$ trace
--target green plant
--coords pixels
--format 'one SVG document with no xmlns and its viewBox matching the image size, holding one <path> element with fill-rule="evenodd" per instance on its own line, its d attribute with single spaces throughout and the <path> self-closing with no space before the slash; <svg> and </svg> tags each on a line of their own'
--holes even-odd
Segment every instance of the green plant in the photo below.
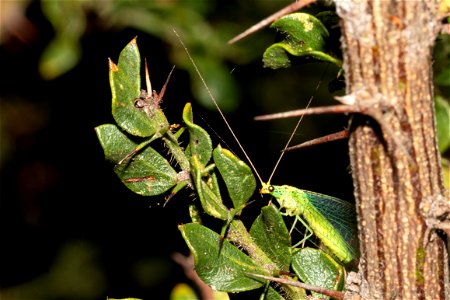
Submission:
<svg viewBox="0 0 450 300">
<path fill-rule="evenodd" d="M 97 134 L 104 149 L 106 158 L 115 164 L 115 171 L 127 187 L 140 194 L 150 196 L 164 193 L 172 188 L 168 200 L 183 187 L 194 189 L 199 197 L 200 203 L 191 207 L 192 223 L 180 225 L 180 231 L 194 256 L 197 272 L 204 282 L 218 290 L 229 292 L 241 292 L 261 288 L 267 299 L 280 299 L 284 293 L 293 298 L 303 299 L 307 297 L 304 289 L 286 285 L 273 289 L 266 280 L 286 276 L 284 283 L 293 283 L 297 277 L 304 282 L 330 289 L 343 290 L 346 269 L 325 251 L 309 248 L 293 249 L 290 235 L 280 212 L 271 205 L 264 207 L 248 231 L 238 217 L 245 218 L 245 207 L 251 197 L 256 185 L 250 169 L 233 154 L 219 145 L 213 150 L 212 143 L 207 131 L 195 124 L 191 106 L 187 103 L 182 115 L 185 126 L 175 132 L 149 90 L 140 91 L 140 59 L 136 41 L 134 40 L 122 51 L 118 65 L 110 62 L 110 75 L 113 94 L 113 114 L 118 125 L 103 125 L 96 128 Z M 264 56 L 265 65 L 275 68 L 290 66 L 292 56 L 303 57 L 307 56 L 341 65 L 340 60 L 330 51 L 320 39 L 327 36 L 325 26 L 317 26 L 321 29 L 314 33 L 315 43 L 309 44 L 305 32 L 305 20 L 317 25 L 318 19 L 296 15 L 284 18 L 274 25 L 288 36 L 284 41 L 269 47 Z M 176 171 L 165 158 L 149 145 L 159 138 L 163 141 L 180 166 L 180 170 Z M 203 225 L 198 217 L 203 213 L 222 220 L 224 224 L 220 235 Z M 226 206 L 219 188 L 221 178 L 227 188 L 232 207 Z M 187 128 L 189 145 L 185 150 L 180 146 L 180 140 Z M 448 124 L 448 107 L 441 104 L 444 108 L 444 137 Z M 449 142 L 444 142 L 444 151 Z M 293 270 L 295 277 L 289 276 Z M 342 297 L 341 293 L 332 297 Z M 149 165 L 149 161 L 158 162 Z M 298 29 L 295 24 L 301 24 Z"/>
<path fill-rule="evenodd" d="M 122 51 L 117 65 L 110 61 L 110 81 L 112 92 L 113 115 L 118 125 L 108 124 L 97 126 L 96 132 L 105 153 L 105 158 L 113 163 L 115 172 L 126 186 L 135 193 L 150 196 L 167 193 L 172 188 L 167 200 L 183 187 L 194 189 L 200 201 L 191 207 L 192 223 L 180 225 L 179 229 L 195 257 L 196 270 L 203 281 L 221 291 L 232 292 L 242 292 L 266 286 L 267 281 L 254 275 L 277 276 L 291 273 L 291 265 L 299 278 L 310 284 L 332 289 L 342 289 L 345 270 L 332 257 L 318 249 L 308 248 L 292 248 L 290 235 L 279 211 L 272 204 L 264 208 L 248 231 L 243 224 L 236 216 L 240 215 L 244 218 L 246 204 L 252 196 L 257 185 L 250 168 L 232 153 L 219 145 L 213 149 L 211 140 L 206 130 L 194 123 L 194 116 L 190 103 L 186 104 L 182 116 L 184 126 L 177 129 L 170 125 L 158 104 L 158 95 L 140 88 L 140 55 L 135 38 Z M 222 234 L 218 234 L 201 224 L 196 216 L 206 214 L 224 221 Z M 177 171 L 166 158 L 150 146 L 157 140 L 162 140 L 180 167 Z M 222 179 L 225 185 L 233 207 L 227 208 L 218 184 Z M 305 290 L 294 287 L 282 286 L 284 293 L 306 297 Z M 266 292 L 269 297 L 274 299 L 281 296 L 271 287 Z M 182 138 L 188 138 L 188 145 L 185 150 L 179 145 Z M 222 241 L 226 232 L 226 239 Z"/>
</svg>

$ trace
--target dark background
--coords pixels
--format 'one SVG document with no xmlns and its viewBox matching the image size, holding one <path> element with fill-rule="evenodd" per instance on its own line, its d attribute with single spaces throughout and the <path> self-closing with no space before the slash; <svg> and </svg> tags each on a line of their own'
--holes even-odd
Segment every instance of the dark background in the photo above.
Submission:
<svg viewBox="0 0 450 300">
<path fill-rule="evenodd" d="M 0 87 L 1 132 L 0 199 L 0 299 L 105 299 L 109 297 L 138 297 L 146 299 L 166 299 L 177 283 L 184 282 L 191 284 L 181 269 L 171 258 L 173 252 L 189 253 L 177 228 L 178 224 L 189 222 L 187 205 L 196 200 L 190 191 L 182 191 L 164 207 L 162 197 L 147 198 L 133 194 L 120 182 L 106 161 L 93 127 L 112 122 L 107 57 L 117 62 L 119 53 L 132 38 L 137 36 L 141 55 L 151 60 L 150 68 L 153 89 L 160 90 L 170 69 L 185 53 L 168 40 L 132 25 L 111 20 L 97 9 L 85 9 L 86 27 L 79 39 L 82 55 L 74 67 L 50 79 L 43 79 L 39 66 L 44 51 L 56 35 L 57 30 L 44 13 L 38 1 L 24 2 L 14 26 L 2 25 L 0 60 L 2 75 Z M 217 58 L 237 83 L 237 106 L 226 114 L 263 178 L 267 178 L 296 121 L 253 122 L 252 118 L 257 115 L 304 107 L 326 66 L 319 64 L 310 64 L 279 71 L 264 69 L 261 60 L 263 49 L 275 40 L 275 33 L 267 29 L 240 43 L 233 59 L 225 56 Z M 287 184 L 335 196 L 352 201 L 352 187 L 345 140 L 287 154 L 272 180 L 273 184 Z M 226 40 L 285 5 L 287 1 L 259 1 L 246 5 L 231 0 L 223 4 L 205 0 L 207 8 L 198 12 L 212 31 L 217 30 L 222 51 L 228 52 Z M 190 78 L 187 67 L 177 65 L 162 104 L 171 123 L 181 123 L 181 109 L 187 101 L 193 101 L 195 120 L 208 130 L 210 125 L 221 137 L 211 133 L 215 144 L 226 142 L 238 156 L 243 157 L 217 113 L 199 104 L 191 90 L 191 81 L 199 81 L 194 77 Z M 319 116 L 304 118 L 296 140 L 303 141 L 343 129 L 347 123 L 347 116 Z M 333 104 L 332 95 L 327 92 L 327 84 L 336 74 L 336 69 L 329 68 L 312 106 Z M 256 211 L 269 200 L 255 195 L 256 202 L 249 211 Z M 177 10 L 177 5 L 188 7 L 192 1 L 174 1 L 172 10 Z M 14 2 L 1 2 L 3 12 Z M 199 47 L 192 42 L 188 45 L 194 51 Z M 227 22 L 233 27 L 224 30 L 222 25 Z M 151 12 L 153 7 L 149 6 L 142 9 Z"/>
</svg>

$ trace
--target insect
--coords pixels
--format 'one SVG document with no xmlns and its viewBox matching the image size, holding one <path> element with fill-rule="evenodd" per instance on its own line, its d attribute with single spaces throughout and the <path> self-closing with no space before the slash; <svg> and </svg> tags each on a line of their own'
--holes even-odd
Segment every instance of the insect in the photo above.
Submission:
<svg viewBox="0 0 450 300">
<path fill-rule="evenodd" d="M 300 221 L 310 233 L 302 240 L 306 240 L 314 233 L 328 249 L 343 263 L 349 263 L 357 257 L 356 242 L 356 218 L 354 207 L 350 204 L 337 198 L 326 195 L 304 190 L 287 185 L 272 185 L 270 181 L 274 174 L 276 169 L 284 154 L 284 150 L 281 154 L 267 182 L 263 181 L 251 160 L 235 134 L 216 101 L 187 48 L 175 30 L 174 31 L 179 40 L 218 111 L 235 140 L 254 171 L 260 182 L 262 187 L 259 192 L 262 194 L 269 194 L 275 198 L 279 205 L 286 215 L 295 217 L 294 227 L 297 221 Z M 301 117 L 287 143 L 285 149 L 288 147 L 301 122 Z M 307 108 L 312 100 L 311 96 Z"/>
<path fill-rule="evenodd" d="M 357 252 L 354 244 L 356 235 L 355 224 L 355 213 L 354 209 L 349 203 L 334 197 L 309 191 L 286 185 L 272 185 L 269 183 L 262 183 L 261 194 L 271 194 L 277 201 L 281 208 L 285 209 L 285 214 L 289 216 L 295 216 L 294 228 L 295 222 L 299 221 L 306 227 L 310 234 L 303 239 L 306 240 L 314 233 L 322 242 L 338 259 L 344 263 L 348 263 L 357 257 Z M 303 222 L 302 216 L 307 221 Z"/>
</svg>

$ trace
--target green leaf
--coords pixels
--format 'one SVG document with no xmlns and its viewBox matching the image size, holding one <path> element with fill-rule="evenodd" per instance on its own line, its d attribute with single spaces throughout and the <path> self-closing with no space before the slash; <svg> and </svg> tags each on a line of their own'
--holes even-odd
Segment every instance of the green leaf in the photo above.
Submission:
<svg viewBox="0 0 450 300">
<path fill-rule="evenodd" d="M 291 66 L 291 62 L 282 44 L 273 44 L 273 45 L 266 49 L 266 50 L 263 55 L 263 59 L 264 67 L 267 67 L 273 69 L 287 68 Z"/>
<path fill-rule="evenodd" d="M 140 77 L 140 54 L 136 42 L 134 38 L 122 51 L 119 57 L 118 65 L 114 64 L 111 60 L 109 61 L 110 77 L 110 83 L 112 95 L 112 113 L 115 120 L 120 127 L 132 135 L 143 137 L 149 137 L 155 134 L 163 135 L 168 129 L 169 125 L 167 120 L 161 109 L 153 102 L 153 98 L 145 92 L 141 92 L 140 87 L 141 78 Z M 141 107 L 136 107 L 134 102 L 139 98 L 145 98 L 146 103 Z"/>
<path fill-rule="evenodd" d="M 450 146 L 450 106 L 449 102 L 444 99 L 444 98 L 440 96 L 436 96 L 435 99 L 436 123 L 437 121 L 437 136 L 439 147 L 440 153 L 444 153 Z"/>
<path fill-rule="evenodd" d="M 258 265 L 262 267 L 268 272 L 274 275 L 279 275 L 280 269 L 276 262 L 272 261 L 267 254 L 256 243 L 253 237 L 247 230 L 245 226 L 242 221 L 237 219 L 233 219 L 230 224 L 227 234 L 227 240 L 231 241 L 233 244 L 237 245 L 247 253 Z"/>
<path fill-rule="evenodd" d="M 201 170 L 194 167 L 193 169 L 195 173 L 194 179 L 196 190 L 203 208 L 206 213 L 214 217 L 218 218 L 222 220 L 229 220 L 229 211 L 222 202 L 222 199 L 219 191 L 217 179 L 214 173 L 209 174 L 203 178 Z"/>
<path fill-rule="evenodd" d="M 305 300 L 310 299 L 306 294 L 306 292 L 303 288 L 287 285 L 285 285 L 281 287 L 282 291 L 283 291 L 282 294 L 286 294 L 290 297 L 287 299 L 292 299 Z M 311 299 L 316 299 L 317 298 L 313 298 Z M 323 298 L 319 298 L 317 299 L 321 299 Z"/>
<path fill-rule="evenodd" d="M 39 66 L 39 70 L 42 77 L 48 80 L 51 80 L 69 71 L 79 62 L 82 53 L 80 41 L 83 34 L 86 29 L 87 20 L 86 17 L 86 4 L 81 1 L 44 1 L 40 4 L 43 13 L 54 28 L 54 37 L 44 51 L 40 59 Z"/>
<path fill-rule="evenodd" d="M 146 147 L 133 156 L 133 159 L 115 167 L 115 172 L 126 186 L 134 192 L 141 195 L 150 196 L 162 194 L 172 187 L 177 184 L 177 172 L 170 166 L 169 162 L 156 151 L 147 145 Z M 130 140 L 116 125 L 105 124 L 95 128 L 97 135 L 104 150 L 106 159 L 116 164 L 124 157 L 136 148 L 138 144 Z"/>
<path fill-rule="evenodd" d="M 184 283 L 179 283 L 175 285 L 170 294 L 170 300 L 197 300 L 199 299 L 196 294 L 194 290 L 188 285 Z"/>
<path fill-rule="evenodd" d="M 261 213 L 254 222 L 250 230 L 253 240 L 280 269 L 288 272 L 291 261 L 291 241 L 290 236 L 283 219 L 278 209 L 271 205 L 262 208 Z"/>
<path fill-rule="evenodd" d="M 290 67 L 291 63 L 288 54 L 299 57 L 311 56 L 316 59 L 333 63 L 340 66 L 341 62 L 328 53 L 327 42 L 329 35 L 328 31 L 321 21 L 313 16 L 305 13 L 294 13 L 283 17 L 274 22 L 271 26 L 284 34 L 286 38 L 282 41 L 274 44 L 267 49 L 263 55 L 264 66 L 274 69 Z"/>
<path fill-rule="evenodd" d="M 199 197 L 202 206 L 205 212 L 210 215 L 217 218 L 224 220 L 229 220 L 229 214 L 228 210 L 222 202 L 222 200 L 219 187 L 215 173 L 212 170 L 215 165 L 211 165 L 209 168 L 205 168 L 200 161 L 197 154 L 190 157 L 191 174 L 194 179 L 195 188 Z"/>
<path fill-rule="evenodd" d="M 267 272 L 255 263 L 252 259 L 247 256 L 236 247 L 224 240 L 219 254 L 220 240 L 220 236 L 213 231 L 199 224 L 191 223 L 179 226 L 179 229 L 189 248 L 193 254 L 195 262 L 195 270 L 202 280 L 216 290 L 228 292 L 238 292 L 252 290 L 262 286 L 262 282 L 247 276 L 246 273 L 267 274 Z"/>
<path fill-rule="evenodd" d="M 193 123 L 193 116 L 192 107 L 190 103 L 186 103 L 183 112 L 183 119 L 188 129 L 190 136 L 189 145 L 185 152 L 188 157 L 196 156 L 198 158 L 198 162 L 203 166 L 207 164 L 211 158 L 212 154 L 212 143 L 210 138 L 208 134 L 204 129 L 197 125 Z"/>
<path fill-rule="evenodd" d="M 235 208 L 241 208 L 250 198 L 253 194 L 256 187 L 256 181 L 251 170 L 247 165 L 228 150 L 223 148 L 219 145 L 213 152 L 213 156 L 215 164 L 223 178 L 227 187 L 228 192 Z"/>
<path fill-rule="evenodd" d="M 292 268 L 302 281 L 309 284 L 335 290 L 342 290 L 344 285 L 345 270 L 343 266 L 339 265 L 332 257 L 320 250 L 311 248 L 303 248 L 293 255 L 292 260 Z"/>
<path fill-rule="evenodd" d="M 201 213 L 198 207 L 194 204 L 190 204 L 189 207 L 189 213 L 192 223 L 202 224 Z"/>
<path fill-rule="evenodd" d="M 265 294 L 263 299 L 266 300 L 285 300 L 286 298 L 282 297 L 275 289 L 269 286 L 269 287 L 266 294 Z M 296 298 L 287 298 L 289 299 L 298 299 Z"/>
<path fill-rule="evenodd" d="M 74 39 L 61 35 L 51 41 L 41 56 L 39 66 L 39 71 L 42 77 L 48 80 L 51 80 L 69 71 L 78 63 L 81 56 L 81 48 L 78 39 Z"/>
</svg>

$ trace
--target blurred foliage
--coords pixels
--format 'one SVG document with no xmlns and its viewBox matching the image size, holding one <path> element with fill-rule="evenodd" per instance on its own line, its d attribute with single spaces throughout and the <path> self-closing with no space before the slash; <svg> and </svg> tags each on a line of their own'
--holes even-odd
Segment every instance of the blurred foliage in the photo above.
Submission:
<svg viewBox="0 0 450 300">
<path fill-rule="evenodd" d="M 237 88 L 235 80 L 230 74 L 225 62 L 229 61 L 245 63 L 258 54 L 253 52 L 248 48 L 227 45 L 226 41 L 233 33 L 235 26 L 232 21 L 208 22 L 205 18 L 218 4 L 214 1 L 124 1 L 118 0 L 88 1 L 42 1 L 42 7 L 43 11 L 55 29 L 55 36 L 42 55 L 40 65 L 40 72 L 44 78 L 53 79 L 65 73 L 75 66 L 81 58 L 80 43 L 80 38 L 86 29 L 87 16 L 88 12 L 95 12 L 104 22 L 105 26 L 117 28 L 131 27 L 158 38 L 168 44 L 168 55 L 176 66 L 186 70 L 192 75 L 194 71 L 192 66 L 183 55 L 179 55 L 180 45 L 173 33 L 173 28 L 178 31 L 191 51 L 202 72 L 208 74 L 208 83 L 225 111 L 235 109 L 237 105 Z M 202 86 L 196 80 L 192 87 L 195 98 L 205 106 L 212 108 L 212 104 Z"/>
<path fill-rule="evenodd" d="M 42 55 L 39 69 L 43 78 L 49 79 L 53 79 L 65 73 L 74 67 L 78 63 L 81 58 L 81 50 L 80 39 L 86 29 L 86 21 L 85 10 L 87 2 L 83 1 L 43 1 L 41 7 L 48 20 L 52 24 L 55 31 L 55 36 Z"/>
<path fill-rule="evenodd" d="M 127 187 L 134 192 L 146 196 L 153 196 L 163 194 L 173 187 L 171 194 L 166 197 L 166 202 L 185 186 L 194 189 L 200 201 L 194 202 L 198 211 L 203 211 L 203 216 L 211 216 L 225 221 L 220 235 L 211 228 L 198 223 L 197 215 L 191 222 L 178 226 L 194 258 L 195 271 L 204 283 L 219 291 L 235 293 L 257 289 L 265 285 L 261 280 L 257 280 L 246 273 L 264 275 L 289 273 L 293 254 L 297 249 L 292 246 L 289 233 L 279 210 L 273 206 L 265 207 L 248 232 L 242 222 L 234 219 L 235 215 L 240 215 L 255 191 L 256 181 L 250 168 L 230 151 L 218 145 L 213 151 L 212 141 L 207 131 L 194 122 L 194 114 L 190 103 L 186 103 L 182 116 L 184 127 L 171 129 L 163 111 L 160 107 L 160 94 L 150 90 L 150 79 L 146 80 L 147 90 L 141 88 L 140 81 L 141 58 L 135 38 L 122 50 L 117 64 L 110 61 L 110 83 L 112 94 L 112 112 L 118 125 L 104 124 L 96 127 L 95 129 L 106 158 L 113 163 L 116 174 Z M 332 289 L 343 289 L 343 284 L 336 284 L 335 279 L 344 273 L 344 267 L 335 262 L 331 256 L 321 255 L 320 249 L 303 252 L 296 261 L 295 272 L 304 282 Z M 162 139 L 179 166 L 172 167 L 170 161 L 152 147 L 157 139 Z M 289 288 L 291 295 L 296 293 L 295 299 L 306 299 L 305 290 Z M 226 186 L 229 196 L 223 200 L 224 192 L 219 188 L 220 177 Z M 186 149 L 180 146 L 186 140 L 185 130 L 189 135 Z M 279 299 L 284 292 L 268 299 Z M 355 224 L 356 220 L 344 220 Z M 232 208 L 226 205 L 232 202 Z"/>
<path fill-rule="evenodd" d="M 263 55 L 264 66 L 274 69 L 291 67 L 291 59 L 288 54 L 295 57 L 310 57 L 322 61 L 333 63 L 340 67 L 342 63 L 340 59 L 335 57 L 333 51 L 330 50 L 330 34 L 325 24 L 321 20 L 310 14 L 304 13 L 293 13 L 283 17 L 272 23 L 270 27 L 275 29 L 283 34 L 284 38 L 281 42 L 276 43 L 267 48 Z M 321 13 L 321 16 L 327 20 L 335 20 L 328 25 L 333 28 L 337 26 L 338 18 L 334 12 L 329 11 Z"/>
</svg>

